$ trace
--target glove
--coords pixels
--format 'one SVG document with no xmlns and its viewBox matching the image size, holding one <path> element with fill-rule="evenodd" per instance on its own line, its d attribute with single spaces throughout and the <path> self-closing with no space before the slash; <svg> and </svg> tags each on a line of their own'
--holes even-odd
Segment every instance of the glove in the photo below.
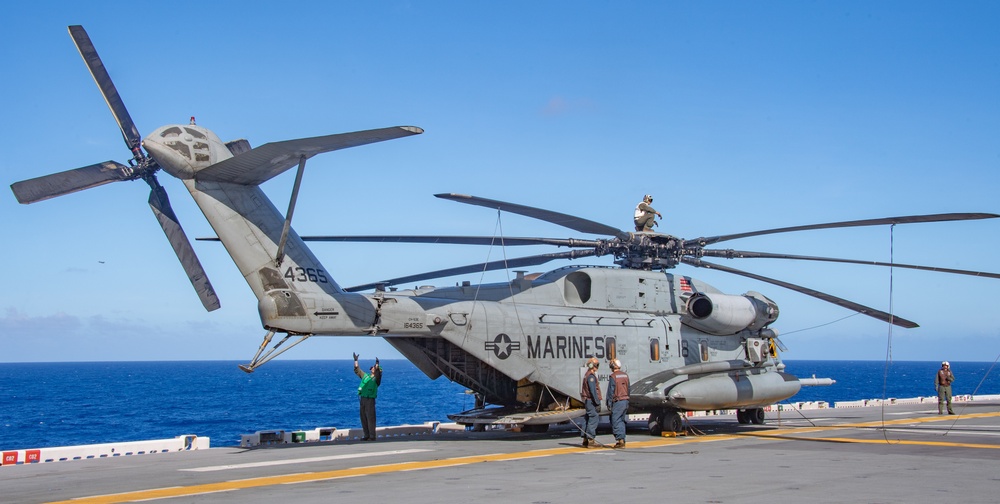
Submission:
<svg viewBox="0 0 1000 504">
<path fill-rule="evenodd" d="M 377 367 L 380 367 L 380 363 L 378 358 L 376 356 L 375 363 Z"/>
<path fill-rule="evenodd" d="M 353 353 L 353 355 L 354 361 L 358 361 L 359 357 L 360 356 L 356 353 Z"/>
</svg>

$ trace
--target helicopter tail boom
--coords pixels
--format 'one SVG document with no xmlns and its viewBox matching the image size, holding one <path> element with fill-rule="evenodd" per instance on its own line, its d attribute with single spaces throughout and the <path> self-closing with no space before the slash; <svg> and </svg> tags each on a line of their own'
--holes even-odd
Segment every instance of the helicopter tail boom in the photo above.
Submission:
<svg viewBox="0 0 1000 504">
<path fill-rule="evenodd" d="M 291 332 L 312 333 L 314 320 L 337 316 L 352 328 L 366 328 L 374 319 L 371 304 L 343 291 L 330 274 L 290 226 L 290 220 L 278 210 L 258 185 L 296 165 L 303 169 L 306 159 L 319 153 L 422 133 L 421 128 L 397 127 L 269 143 L 235 156 L 214 145 L 210 157 L 218 162 L 209 164 L 188 156 L 177 156 L 178 149 L 170 143 L 147 138 L 144 144 L 170 173 L 181 178 L 258 299 L 258 306 L 263 326 Z"/>
</svg>

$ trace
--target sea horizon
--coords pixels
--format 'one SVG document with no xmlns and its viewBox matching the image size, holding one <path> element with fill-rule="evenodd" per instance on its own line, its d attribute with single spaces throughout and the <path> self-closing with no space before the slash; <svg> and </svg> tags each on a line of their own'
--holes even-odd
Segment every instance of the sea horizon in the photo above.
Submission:
<svg viewBox="0 0 1000 504">
<path fill-rule="evenodd" d="M 23 449 L 170 438 L 188 434 L 210 437 L 212 446 L 237 446 L 241 435 L 266 430 L 297 430 L 321 427 L 354 428 L 359 426 L 356 376 L 350 359 L 320 360 L 292 359 L 272 361 L 250 375 L 238 369 L 236 360 L 30 362 L 0 363 L 0 450 Z M 826 401 L 831 407 L 837 402 L 867 399 L 934 397 L 933 380 L 941 361 L 892 361 L 851 360 L 785 360 L 786 371 L 801 378 L 815 377 L 836 379 L 834 386 L 806 387 L 783 403 Z M 448 415 L 474 408 L 474 398 L 464 387 L 441 378 L 432 381 L 406 359 L 383 359 L 385 371 L 377 402 L 378 425 L 418 424 L 430 421 L 450 422 Z M 1000 380 L 992 362 L 950 361 L 956 377 L 953 394 L 1000 394 Z"/>
</svg>

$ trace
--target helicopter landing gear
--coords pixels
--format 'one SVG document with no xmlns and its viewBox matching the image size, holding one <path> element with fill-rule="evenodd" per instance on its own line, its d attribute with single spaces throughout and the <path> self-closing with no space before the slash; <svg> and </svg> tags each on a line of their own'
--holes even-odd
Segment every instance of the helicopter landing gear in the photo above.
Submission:
<svg viewBox="0 0 1000 504">
<path fill-rule="evenodd" d="M 753 408 L 749 409 L 741 409 L 737 410 L 737 419 L 739 424 L 752 424 L 761 425 L 765 423 L 766 416 L 763 408 Z"/>
<path fill-rule="evenodd" d="M 675 410 L 663 410 L 651 412 L 648 423 L 649 427 L 650 435 L 655 436 L 660 436 L 664 432 L 670 432 L 677 433 L 683 431 L 683 423 L 680 414 Z"/>
<path fill-rule="evenodd" d="M 291 348 L 308 339 L 312 335 L 306 334 L 302 334 L 294 335 L 290 333 L 286 334 L 285 337 L 264 354 L 264 351 L 269 344 L 276 331 L 272 329 L 265 336 L 258 350 L 250 363 L 238 365 L 240 369 L 247 373 L 252 373 L 255 369 L 276 357 Z M 299 338 L 285 348 L 278 350 L 280 346 L 294 336 Z"/>
</svg>

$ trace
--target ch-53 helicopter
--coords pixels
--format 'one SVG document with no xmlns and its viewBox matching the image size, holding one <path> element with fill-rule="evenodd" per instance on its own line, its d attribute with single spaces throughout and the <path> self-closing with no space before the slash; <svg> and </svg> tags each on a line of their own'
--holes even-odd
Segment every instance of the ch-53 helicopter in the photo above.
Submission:
<svg viewBox="0 0 1000 504">
<path fill-rule="evenodd" d="M 648 413 L 651 434 L 682 430 L 682 411 L 737 409 L 739 423 L 763 423 L 765 407 L 795 395 L 803 382 L 783 370 L 774 323 L 780 313 L 777 304 L 758 292 L 728 295 L 692 277 L 671 272 L 679 265 L 720 270 L 787 288 L 905 328 L 918 324 L 873 308 L 801 286 L 704 261 L 703 257 L 777 258 L 877 265 L 999 278 L 999 274 L 869 261 L 705 248 L 721 242 L 759 235 L 832 228 L 995 218 L 997 214 L 961 213 L 898 217 L 797 226 L 687 240 L 662 233 L 630 232 L 567 214 L 473 196 L 441 194 L 437 197 L 541 219 L 600 239 L 502 238 L 502 245 L 553 245 L 573 250 L 454 268 L 342 288 L 290 226 L 306 161 L 319 153 L 420 134 L 421 128 L 404 126 L 276 142 L 253 148 L 244 139 L 225 143 L 213 132 L 195 124 L 166 125 L 142 139 L 84 28 L 70 25 L 69 32 L 116 119 L 132 157 L 127 165 L 109 161 L 15 183 L 11 187 L 20 203 L 30 203 L 117 181 L 142 179 L 152 188 L 148 202 L 206 309 L 217 309 L 220 303 L 155 174 L 161 169 L 182 181 L 213 228 L 257 298 L 264 339 L 251 361 L 240 367 L 248 373 L 312 336 L 381 336 L 432 380 L 443 376 L 476 392 L 478 408 L 452 416 L 457 422 L 476 425 L 494 422 L 515 423 L 537 431 L 581 415 L 580 386 L 586 358 L 619 359 L 631 377 L 630 413 Z M 389 290 L 387 286 L 472 272 L 539 265 L 553 260 L 610 255 L 617 266 L 568 266 L 539 275 L 519 274 L 509 283 Z M 493 244 L 495 237 L 413 236 L 325 237 L 308 240 Z M 283 216 L 258 185 L 292 167 L 298 167 L 288 208 Z M 271 347 L 274 334 L 285 335 Z"/>
</svg>

